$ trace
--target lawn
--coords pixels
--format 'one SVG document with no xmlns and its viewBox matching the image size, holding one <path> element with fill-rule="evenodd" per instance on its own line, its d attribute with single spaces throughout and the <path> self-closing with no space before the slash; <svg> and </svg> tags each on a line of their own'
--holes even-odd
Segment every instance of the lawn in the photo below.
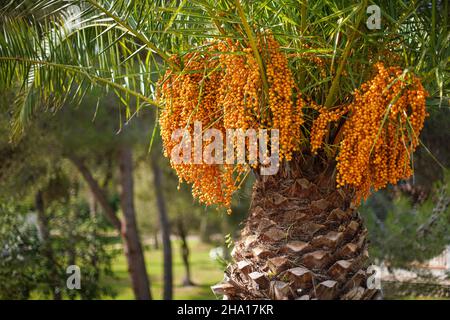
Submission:
<svg viewBox="0 0 450 320">
<path fill-rule="evenodd" d="M 207 244 L 202 243 L 196 240 L 190 241 L 191 258 L 190 256 L 192 279 L 196 286 L 186 287 L 181 286 L 182 279 L 184 275 L 184 269 L 180 254 L 179 241 L 172 241 L 174 284 L 174 299 L 202 300 L 209 299 L 216 299 L 209 286 L 216 284 L 221 281 L 223 277 L 223 271 L 221 265 L 209 257 L 209 252 L 212 246 Z M 113 267 L 114 277 L 105 279 L 105 280 L 113 289 L 116 293 L 115 299 L 125 300 L 134 298 L 127 270 L 125 258 L 123 254 L 118 254 L 113 261 Z M 161 299 L 162 295 L 163 259 L 162 250 L 155 250 L 147 246 L 145 250 L 145 256 L 147 268 L 150 277 L 152 294 L 154 299 Z"/>
</svg>

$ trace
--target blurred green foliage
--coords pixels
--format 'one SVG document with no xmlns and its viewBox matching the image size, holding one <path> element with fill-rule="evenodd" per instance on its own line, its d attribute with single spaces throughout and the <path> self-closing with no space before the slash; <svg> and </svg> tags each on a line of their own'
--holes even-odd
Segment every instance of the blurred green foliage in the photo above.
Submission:
<svg viewBox="0 0 450 320">
<path fill-rule="evenodd" d="M 51 273 L 48 267 L 48 258 L 45 253 L 43 243 L 37 226 L 36 215 L 29 207 L 4 203 L 0 204 L 0 299 L 27 299 L 36 293 L 42 298 L 49 298 L 55 290 L 59 290 L 65 298 L 97 299 L 106 296 L 113 296 L 114 292 L 111 287 L 99 281 L 100 277 L 112 275 L 111 262 L 115 255 L 114 251 L 107 249 L 108 238 L 105 233 L 105 228 L 101 220 L 91 217 L 87 204 L 79 200 L 72 200 L 62 205 L 58 203 L 52 204 L 47 211 L 49 216 L 49 227 L 51 231 L 50 245 L 54 253 L 54 261 L 50 261 L 56 266 L 58 282 L 58 288 L 52 287 Z M 66 270 L 69 265 L 77 265 L 81 272 L 81 288 L 70 290 L 66 285 L 67 275 Z"/>
<path fill-rule="evenodd" d="M 384 261 L 388 267 L 410 269 L 414 267 L 413 263 L 422 263 L 441 254 L 450 241 L 450 172 L 446 171 L 442 180 L 435 183 L 433 190 L 426 200 L 414 203 L 409 195 L 402 194 L 397 197 L 388 192 L 379 192 L 372 197 L 365 206 L 360 209 L 368 225 L 369 237 L 371 244 L 371 256 L 380 262 Z"/>
<path fill-rule="evenodd" d="M 39 256 L 40 248 L 40 243 L 36 228 L 26 222 L 25 210 L 26 208 L 10 204 L 0 203 L 0 299 L 28 299 L 32 290 L 36 289 L 39 283 L 44 283 L 45 277 L 41 257 Z"/>
</svg>

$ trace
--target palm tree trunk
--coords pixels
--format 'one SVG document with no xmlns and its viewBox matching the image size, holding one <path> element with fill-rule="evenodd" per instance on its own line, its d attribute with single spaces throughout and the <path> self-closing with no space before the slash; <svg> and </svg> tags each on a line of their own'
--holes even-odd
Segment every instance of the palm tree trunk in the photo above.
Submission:
<svg viewBox="0 0 450 320">
<path fill-rule="evenodd" d="M 150 292 L 149 281 L 146 269 L 145 261 L 138 230 L 136 221 L 136 217 L 134 205 L 133 167 L 132 151 L 130 147 L 124 145 L 120 147 L 118 155 L 119 159 L 120 176 L 121 192 L 120 196 L 121 200 L 120 202 L 124 218 L 121 233 L 124 239 L 125 251 L 127 258 L 129 272 L 131 276 L 132 284 L 135 295 L 138 300 L 147 300 L 151 299 Z"/>
<path fill-rule="evenodd" d="M 170 236 L 170 226 L 163 192 L 162 179 L 162 172 L 158 162 L 158 158 L 154 155 L 151 162 L 154 180 L 154 188 L 156 196 L 159 216 L 159 223 L 162 235 L 163 256 L 164 264 L 164 279 L 163 300 L 171 300 L 173 296 L 173 284 L 172 261 L 172 252 Z"/>
<path fill-rule="evenodd" d="M 37 219 L 39 232 L 42 238 L 43 248 L 43 253 L 46 259 L 46 264 L 49 271 L 50 282 L 53 289 L 53 296 L 54 300 L 61 300 L 62 298 L 60 284 L 61 286 L 60 276 L 58 272 L 57 266 L 53 249 L 51 245 L 50 231 L 49 227 L 48 218 L 45 212 L 44 202 L 42 192 L 38 191 L 35 197 L 35 205 L 37 213 Z"/>
<path fill-rule="evenodd" d="M 234 261 L 226 270 L 226 282 L 212 288 L 218 294 L 224 294 L 227 299 L 371 299 L 380 297 L 379 290 L 366 288 L 368 275 L 365 267 L 368 256 L 366 235 L 367 231 L 360 216 L 352 204 L 352 191 L 347 189 L 335 189 L 334 165 L 325 166 L 315 163 L 314 157 L 309 159 L 290 163 L 290 168 L 282 168 L 276 175 L 259 177 L 254 187 L 250 214 L 232 253 Z"/>
</svg>

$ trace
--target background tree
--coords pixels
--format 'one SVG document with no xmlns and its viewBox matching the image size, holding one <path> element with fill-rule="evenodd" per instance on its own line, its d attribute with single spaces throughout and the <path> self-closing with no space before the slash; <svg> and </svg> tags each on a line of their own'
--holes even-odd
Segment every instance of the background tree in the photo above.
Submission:
<svg viewBox="0 0 450 320">
<path fill-rule="evenodd" d="M 56 124 L 64 139 L 61 144 L 63 151 L 85 179 L 100 205 L 122 237 L 129 267 L 129 271 L 136 298 L 141 299 L 151 298 L 142 246 L 137 226 L 134 199 L 133 169 L 134 165 L 133 156 L 133 145 L 138 141 L 132 132 L 128 130 L 119 135 L 115 135 L 119 127 L 114 124 L 117 118 L 108 114 L 109 105 L 100 105 L 101 111 L 97 110 L 96 115 L 93 108 L 75 111 L 70 109 L 64 112 L 62 121 Z M 107 189 L 111 183 L 119 185 L 120 189 L 112 188 L 112 195 L 119 191 L 120 205 L 122 216 L 121 218 L 116 208 L 109 202 Z M 88 167 L 98 166 L 97 160 L 105 172 L 103 181 L 99 181 L 93 175 L 92 170 Z M 79 124 L 87 123 L 71 130 L 67 130 L 66 122 L 77 119 Z M 85 159 L 94 157 L 94 164 L 88 164 Z M 104 100 L 104 103 L 114 103 L 114 99 Z M 95 123 L 88 124 L 90 119 L 96 117 Z M 109 159 L 105 164 L 101 163 L 104 158 Z"/>
<path fill-rule="evenodd" d="M 18 86 L 14 132 L 18 135 L 41 104 L 58 108 L 66 98 L 79 102 L 84 94 L 97 86 L 113 91 L 120 97 L 130 118 L 144 105 L 164 106 L 159 119 L 166 155 L 170 155 L 174 145 L 170 138 L 173 131 L 182 127 L 192 131 L 195 119 L 224 132 L 228 128 L 280 129 L 280 164 L 279 174 L 267 177 L 257 176 L 248 220 L 234 251 L 235 262 L 227 270 L 229 282 L 215 288 L 217 292 L 236 299 L 267 298 L 277 299 L 294 298 L 374 298 L 377 292 L 365 287 L 366 230 L 356 210 L 360 200 L 375 190 L 411 176 L 412 153 L 420 143 L 418 136 L 423 126 L 427 93 L 440 107 L 446 102 L 447 90 L 446 66 L 448 53 L 447 2 L 418 1 L 407 7 L 401 2 L 380 2 L 383 30 L 369 31 L 364 24 L 368 2 L 328 1 L 317 3 L 288 1 L 284 2 L 191 1 L 179 7 L 177 2 L 88 0 L 68 2 L 79 6 L 80 15 L 62 20 L 44 18 L 47 24 L 14 18 L 7 12 L 0 41 L 0 59 L 3 70 L 0 87 Z M 264 161 L 249 166 L 193 165 L 174 165 L 179 178 L 193 184 L 193 194 L 203 203 L 231 208 L 231 197 L 240 186 L 240 179 L 264 166 Z M 129 101 L 139 100 L 135 108 Z"/>
<path fill-rule="evenodd" d="M 110 287 L 98 279 L 111 275 L 111 260 L 114 254 L 106 249 L 109 239 L 104 234 L 106 228 L 104 221 L 90 219 L 87 203 L 80 200 L 68 199 L 63 203 L 56 202 L 52 195 L 51 188 L 46 188 L 38 195 L 38 207 L 33 203 L 33 199 L 24 201 L 2 192 L 1 196 L 2 200 L 0 211 L 1 230 L 0 237 L 0 246 L 2 254 L 0 277 L 2 281 L 1 288 L 1 299 L 28 299 L 32 297 L 51 297 L 55 299 L 68 298 L 96 299 L 115 295 Z M 83 287 L 78 290 L 70 290 L 66 285 L 66 268 L 70 265 L 76 265 L 80 267 Z M 95 255 L 96 264 L 92 264 L 92 259 Z M 97 237 L 91 237 L 95 231 Z"/>
<path fill-rule="evenodd" d="M 5 190 L 15 190 L 22 188 L 21 192 L 26 194 L 29 187 L 39 185 L 39 178 L 55 175 L 55 163 L 62 165 L 64 159 L 69 159 L 85 180 L 95 198 L 96 203 L 100 205 L 106 217 L 125 241 L 127 256 L 130 256 L 130 273 L 131 279 L 135 279 L 136 297 L 143 299 L 149 299 L 149 286 L 145 284 L 148 280 L 142 251 L 134 212 L 129 211 L 134 207 L 133 191 L 128 179 L 133 173 L 129 157 L 124 160 L 117 145 L 125 145 L 130 149 L 137 140 L 130 137 L 131 133 L 115 135 L 120 125 L 117 125 L 117 115 L 108 113 L 109 104 L 115 103 L 114 98 L 104 100 L 100 110 L 95 110 L 95 95 L 84 99 L 85 106 L 92 106 L 75 110 L 69 107 L 55 116 L 45 115 L 33 124 L 33 129 L 27 133 L 42 136 L 39 143 L 30 140 L 30 136 L 25 137 L 15 146 L 10 146 L 7 142 L 8 134 L 5 130 L 4 142 L 6 148 L 10 148 L 12 153 L 17 155 L 17 159 L 10 154 L 6 160 L 3 171 L 9 178 L 10 186 L 5 186 Z M 36 195 L 36 208 L 38 208 L 41 234 L 47 239 L 48 216 L 46 217 L 42 191 L 37 190 Z M 122 213 L 126 208 L 128 215 L 124 215 L 124 221 L 128 219 L 128 230 L 122 230 L 123 223 L 117 208 L 110 196 L 118 193 L 127 194 L 126 201 L 127 205 L 122 207 Z M 35 153 L 35 158 L 30 158 L 23 164 L 23 153 L 31 150 Z M 20 174 L 31 176 L 35 181 L 29 179 L 18 185 Z M 116 179 L 119 167 L 118 163 L 127 164 L 125 170 L 120 170 L 122 179 Z M 51 270 L 55 264 L 50 261 L 54 255 L 48 246 L 49 265 Z M 60 275 L 55 273 L 54 278 L 61 279 Z M 117 184 L 123 185 L 121 189 L 115 188 Z M 9 126 L 4 122 L 4 130 Z M 10 166 L 14 166 L 14 170 L 9 170 Z M 119 206 L 125 201 L 118 201 Z M 61 298 L 58 292 L 56 298 Z"/>
</svg>

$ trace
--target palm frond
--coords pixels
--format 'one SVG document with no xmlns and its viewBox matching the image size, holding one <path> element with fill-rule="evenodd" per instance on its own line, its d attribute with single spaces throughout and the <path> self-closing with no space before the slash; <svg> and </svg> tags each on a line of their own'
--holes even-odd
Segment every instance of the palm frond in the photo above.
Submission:
<svg viewBox="0 0 450 320">
<path fill-rule="evenodd" d="M 449 58 L 448 1 L 403 0 L 367 2 L 381 7 L 382 21 L 380 30 L 369 30 L 364 23 L 366 18 L 364 5 L 348 0 L 321 1 L 291 0 L 238 1 L 232 0 L 45 0 L 31 1 L 10 1 L 1 9 L 0 60 L 0 89 L 17 89 L 16 131 L 20 131 L 40 105 L 53 111 L 69 98 L 80 104 L 83 96 L 93 88 L 116 92 L 129 110 L 147 105 L 155 105 L 155 84 L 168 67 L 175 70 L 182 69 L 170 57 L 174 54 L 182 55 L 215 39 L 228 38 L 252 43 L 252 34 L 258 35 L 269 29 L 290 59 L 291 68 L 303 94 L 319 104 L 332 105 L 345 102 L 354 90 L 369 77 L 374 63 L 385 57 L 388 51 L 401 57 L 402 67 L 412 69 L 421 76 L 433 99 L 439 98 L 439 104 L 448 103 L 449 90 L 448 63 Z M 326 62 L 320 67 L 307 56 L 314 56 Z"/>
</svg>

